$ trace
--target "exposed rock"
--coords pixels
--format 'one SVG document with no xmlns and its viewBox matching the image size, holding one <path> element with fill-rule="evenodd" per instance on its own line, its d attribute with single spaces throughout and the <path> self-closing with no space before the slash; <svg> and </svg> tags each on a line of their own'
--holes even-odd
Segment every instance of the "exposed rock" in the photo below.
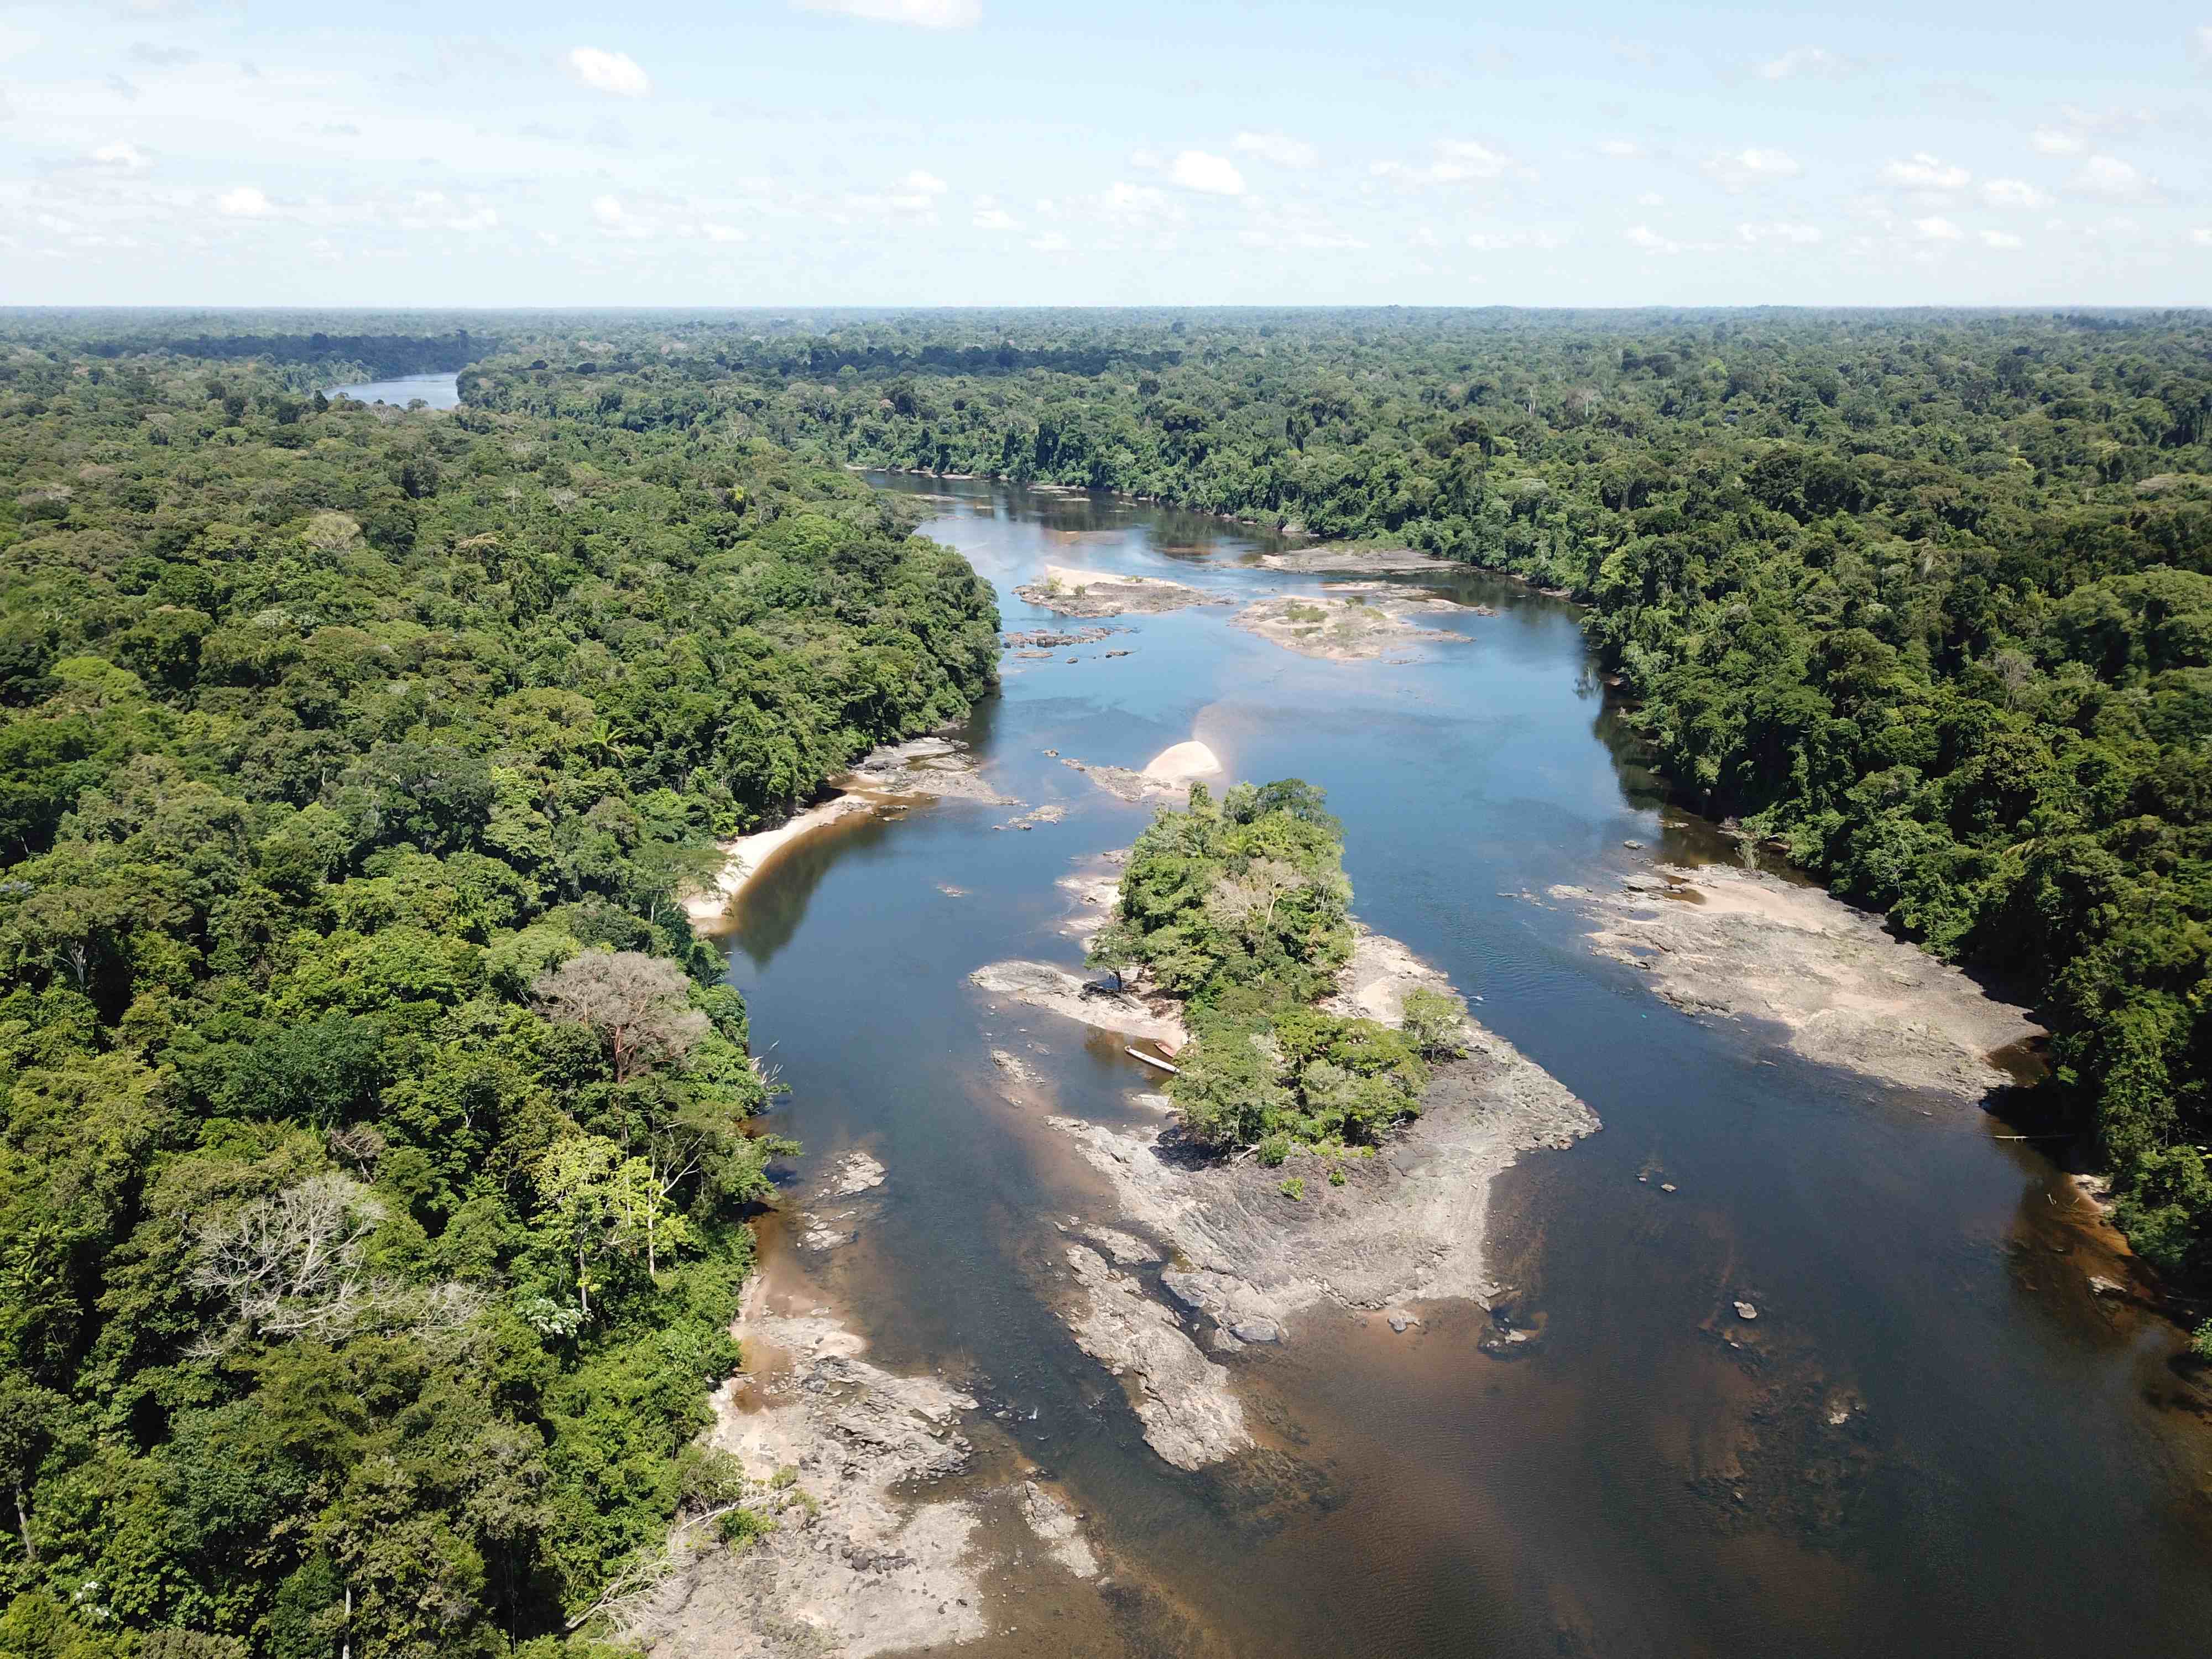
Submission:
<svg viewBox="0 0 2212 1659">
<path fill-rule="evenodd" d="M 849 1197 L 882 1185 L 888 1176 L 885 1167 L 865 1150 L 857 1150 L 846 1155 L 839 1163 L 833 1174 L 833 1183 L 827 1194 L 831 1197 Z"/>
<path fill-rule="evenodd" d="M 1747 1321 L 1755 1321 L 1759 1316 L 1758 1308 L 1748 1301 L 1738 1299 L 1732 1304 L 1738 1318 Z"/>
<path fill-rule="evenodd" d="M 1178 1010 L 1168 998 L 1148 1002 L 1128 992 L 1117 992 L 1104 983 L 1088 981 L 1054 964 L 1018 960 L 988 964 L 969 975 L 970 982 L 988 993 L 1079 1020 L 1096 1028 L 1133 1037 L 1182 1042 L 1186 1036 Z"/>
<path fill-rule="evenodd" d="M 1170 611 L 1197 605 L 1228 602 L 1182 583 L 1159 579 L 1053 565 L 1048 566 L 1040 580 L 1015 587 L 1016 595 L 1028 603 L 1066 617 L 1090 617 Z"/>
<path fill-rule="evenodd" d="M 1414 550 L 1361 550 L 1321 546 L 1261 555 L 1257 562 L 1261 567 L 1273 570 L 1304 574 L 1349 573 L 1376 574 L 1439 571 L 1455 568 L 1452 562 L 1439 556 Z"/>
<path fill-rule="evenodd" d="M 1024 1518 L 1051 1555 L 1078 1578 L 1089 1579 L 1097 1577 L 1101 1569 L 1095 1553 L 1082 1532 L 1078 1514 L 1066 1499 L 1032 1480 L 1024 1482 L 1018 1500 Z"/>
<path fill-rule="evenodd" d="M 1287 595 L 1261 600 L 1242 610 L 1234 619 L 1234 625 L 1300 654 L 1340 662 L 1381 658 L 1413 642 L 1464 640 L 1464 635 L 1421 627 L 1411 618 L 1451 602 L 1423 595 L 1370 598 L 1364 594 L 1344 597 Z"/>
<path fill-rule="evenodd" d="M 976 1401 L 933 1377 L 898 1377 L 858 1358 L 859 1340 L 828 1319 L 750 1315 L 740 1334 L 794 1356 L 789 1370 L 738 1378 L 717 1397 L 714 1442 L 738 1456 L 752 1480 L 765 1484 L 779 1469 L 792 1468 L 818 1512 L 787 1508 L 777 1528 L 738 1554 L 720 1550 L 696 1555 L 631 1613 L 623 1633 L 660 1659 L 793 1659 L 812 1655 L 867 1656 L 972 1641 L 986 1634 L 980 1571 L 971 1554 L 978 1515 L 968 1500 L 913 1501 L 892 1496 L 961 1471 L 972 1454 L 956 1422 Z"/>
<path fill-rule="evenodd" d="M 969 799 L 988 805 L 1019 805 L 1021 801 L 993 787 L 981 777 L 964 743 L 940 737 L 927 737 L 896 744 L 881 746 L 866 756 L 844 781 L 847 787 L 882 795 Z"/>
<path fill-rule="evenodd" d="M 1150 1244 L 1124 1231 L 1096 1224 L 1081 1227 L 1082 1235 L 1107 1252 L 1118 1265 L 1127 1266 L 1155 1262 L 1161 1259 L 1160 1252 Z"/>
<path fill-rule="evenodd" d="M 1115 1271 L 1097 1252 L 1083 1244 L 1070 1244 L 1065 1253 L 1075 1276 L 1077 1294 L 1064 1317 L 1079 1347 L 1122 1378 L 1147 1443 L 1167 1462 L 1193 1471 L 1232 1456 L 1253 1445 L 1240 1403 L 1230 1390 L 1228 1372 L 1206 1358 L 1165 1308 L 1145 1295 L 1134 1279 Z"/>
<path fill-rule="evenodd" d="M 1610 893 L 1575 886 L 1554 886 L 1551 896 L 1580 906 L 1596 924 L 1589 937 L 1596 951 L 1646 971 L 1655 993 L 1687 1012 L 1773 1021 L 1784 1030 L 1790 1048 L 1808 1060 L 1854 1070 L 1889 1083 L 1977 1098 L 2009 1079 L 1988 1056 L 2043 1034 L 2021 1010 L 1990 997 L 1966 975 L 1886 932 L 1879 918 L 1851 908 L 1817 888 L 1794 884 L 1762 872 L 1716 865 L 1629 878 L 1632 890 Z"/>
<path fill-rule="evenodd" d="M 1127 630 L 1109 624 L 1072 630 L 1043 629 L 1006 634 L 1005 643 L 1010 647 L 1043 647 L 1037 654 L 1050 655 L 1053 649 L 1095 643 Z"/>
<path fill-rule="evenodd" d="M 1035 1070 L 1019 1057 L 1003 1048 L 994 1048 L 990 1052 L 993 1061 L 1010 1080 L 1021 1085 L 1033 1086 L 1040 1081 Z"/>
</svg>

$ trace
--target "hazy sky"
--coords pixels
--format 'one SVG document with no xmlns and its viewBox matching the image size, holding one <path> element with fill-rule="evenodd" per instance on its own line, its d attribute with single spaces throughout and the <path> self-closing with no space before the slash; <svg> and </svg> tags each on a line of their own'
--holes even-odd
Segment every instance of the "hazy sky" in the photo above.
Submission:
<svg viewBox="0 0 2212 1659">
<path fill-rule="evenodd" d="M 2212 3 L 1863 3 L 1848 11 L 1796 6 L 1305 4 L 1146 0 L 1110 6 L 983 0 L 643 0 L 633 3 L 77 0 L 69 5 L 0 2 L 0 303 L 607 304 L 1376 302 L 1488 304 L 2212 302 Z"/>
</svg>

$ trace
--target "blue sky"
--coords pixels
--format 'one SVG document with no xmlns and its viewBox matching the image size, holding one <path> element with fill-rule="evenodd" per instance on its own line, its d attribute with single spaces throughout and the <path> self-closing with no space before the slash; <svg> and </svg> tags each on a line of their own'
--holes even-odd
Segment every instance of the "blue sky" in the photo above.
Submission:
<svg viewBox="0 0 2212 1659">
<path fill-rule="evenodd" d="M 226 0 L 0 1 L 0 303 L 392 305 L 2208 303 L 2212 286 L 2212 4 L 1875 3 L 1854 7 L 1321 5 L 1136 0 L 1113 7 L 1000 0 L 670 0 L 626 6 L 376 0 L 350 6 Z"/>
</svg>

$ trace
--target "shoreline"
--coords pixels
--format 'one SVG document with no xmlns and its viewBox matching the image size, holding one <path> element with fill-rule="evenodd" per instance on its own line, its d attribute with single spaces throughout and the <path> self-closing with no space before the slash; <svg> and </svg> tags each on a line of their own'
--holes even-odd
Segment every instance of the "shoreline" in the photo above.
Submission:
<svg viewBox="0 0 2212 1659">
<path fill-rule="evenodd" d="M 985 784 L 963 741 L 935 735 L 878 747 L 847 772 L 823 786 L 829 795 L 792 814 L 781 824 L 717 843 L 724 861 L 709 887 L 681 901 L 695 929 L 709 935 L 728 931 L 729 912 L 738 898 L 780 854 L 796 842 L 847 817 L 901 806 L 915 799 L 962 799 L 992 805 L 1019 805 L 1024 804 Z"/>
<path fill-rule="evenodd" d="M 704 932 L 720 931 L 733 903 L 776 854 L 799 839 L 854 813 L 874 811 L 878 804 L 854 793 L 842 792 L 789 816 L 781 825 L 716 843 L 725 859 L 711 889 L 684 898 L 682 907 L 696 929 Z"/>
<path fill-rule="evenodd" d="M 1653 994 L 1686 1013 L 1768 1022 L 1781 1028 L 1786 1047 L 1804 1060 L 1848 1070 L 1893 1086 L 1930 1091 L 1972 1102 L 2016 1081 L 1992 1056 L 2048 1035 L 2025 1010 L 1994 997 L 1960 969 L 1888 933 L 1879 915 L 1858 909 L 1820 887 L 1723 865 L 1687 867 L 1661 864 L 1624 876 L 1612 891 L 1566 884 L 1551 887 L 1547 896 L 1576 908 L 1592 925 L 1585 934 L 1594 952 L 1646 973 Z"/>
</svg>

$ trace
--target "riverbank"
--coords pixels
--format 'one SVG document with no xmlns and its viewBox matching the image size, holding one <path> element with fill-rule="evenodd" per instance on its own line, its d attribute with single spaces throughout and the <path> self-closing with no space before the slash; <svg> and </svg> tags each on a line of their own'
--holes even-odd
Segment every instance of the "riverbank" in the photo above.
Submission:
<svg viewBox="0 0 2212 1659">
<path fill-rule="evenodd" d="M 717 843 L 724 860 L 710 887 L 684 899 L 684 908 L 696 929 L 717 933 L 726 925 L 731 907 L 773 857 L 799 840 L 854 814 L 874 811 L 912 799 L 958 799 L 994 805 L 1021 805 L 1024 802 L 994 787 L 981 777 L 965 744 L 957 739 L 933 735 L 877 748 L 832 785 L 830 797 L 798 811 L 776 826 Z"/>
<path fill-rule="evenodd" d="M 724 860 L 711 887 L 683 900 L 684 911 L 696 928 L 712 932 L 724 921 L 730 907 L 775 854 L 799 839 L 850 815 L 872 810 L 874 803 L 855 795 L 841 793 L 793 814 L 778 826 L 717 843 Z"/>
<path fill-rule="evenodd" d="M 1808 1060 L 1850 1070 L 1892 1085 L 1978 1099 L 2015 1078 L 1992 1056 L 2031 1044 L 2046 1035 L 2023 1010 L 1992 996 L 1966 974 L 1887 932 L 1881 920 L 1814 886 L 1790 884 L 1763 872 L 1720 865 L 1686 868 L 1663 865 L 1626 877 L 1615 890 L 1560 884 L 1548 891 L 1595 923 L 1588 936 L 1594 951 L 1644 971 L 1655 994 L 1686 1012 L 1769 1022 L 1781 1028 L 1789 1048 Z"/>
</svg>

